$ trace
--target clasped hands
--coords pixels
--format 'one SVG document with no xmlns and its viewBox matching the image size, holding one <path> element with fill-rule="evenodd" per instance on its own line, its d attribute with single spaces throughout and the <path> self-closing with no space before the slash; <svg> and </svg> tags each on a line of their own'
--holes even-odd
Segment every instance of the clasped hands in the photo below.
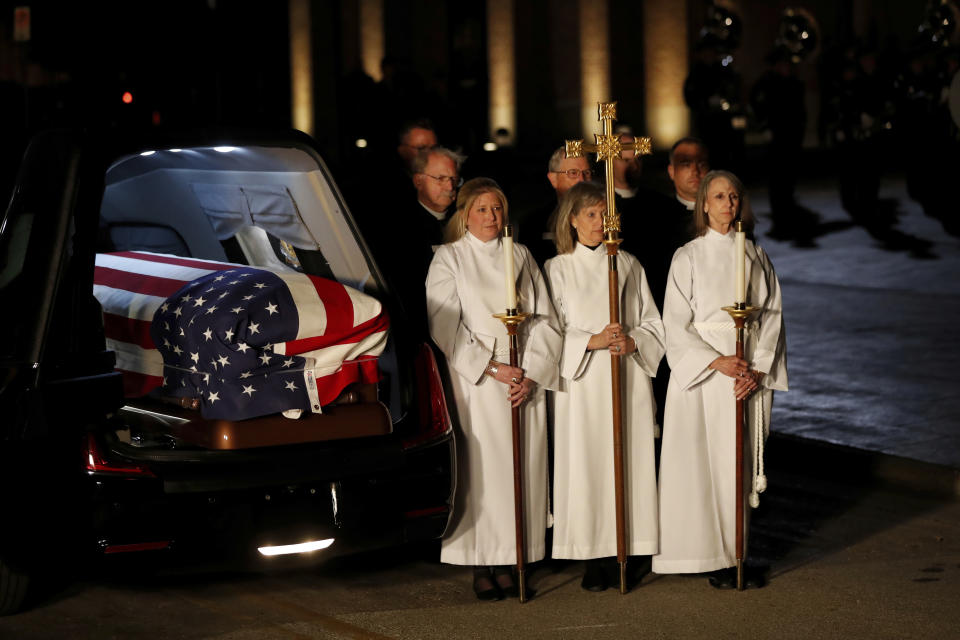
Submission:
<svg viewBox="0 0 960 640">
<path fill-rule="evenodd" d="M 486 373 L 498 381 L 508 386 L 508 398 L 512 407 L 517 407 L 527 400 L 537 384 L 534 380 L 525 376 L 523 369 L 491 360 Z M 495 366 L 497 370 L 495 374 L 490 370 L 489 366 Z"/>
<path fill-rule="evenodd" d="M 618 356 L 630 354 L 636 350 L 636 344 L 633 338 L 625 334 L 620 323 L 615 322 L 608 324 L 600 333 L 592 335 L 587 345 L 587 350 L 594 350 L 609 349 L 610 353 Z"/>
<path fill-rule="evenodd" d="M 735 379 L 734 393 L 737 400 L 746 398 L 759 388 L 760 381 L 765 374 L 759 371 L 751 370 L 748 362 L 736 356 L 719 356 L 708 367 Z"/>
</svg>

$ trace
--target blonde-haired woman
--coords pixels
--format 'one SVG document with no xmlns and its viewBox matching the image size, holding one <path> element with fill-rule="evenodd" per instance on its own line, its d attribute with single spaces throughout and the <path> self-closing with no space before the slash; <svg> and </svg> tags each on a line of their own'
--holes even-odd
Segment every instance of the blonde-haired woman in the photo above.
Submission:
<svg viewBox="0 0 960 640">
<path fill-rule="evenodd" d="M 554 514 L 553 557 L 588 560 L 581 587 L 599 592 L 618 580 L 614 557 L 617 548 L 611 390 L 611 358 L 620 358 L 622 367 L 627 549 L 628 555 L 656 554 L 658 541 L 656 476 L 654 455 L 655 407 L 651 382 L 664 352 L 664 329 L 641 265 L 633 255 L 620 251 L 617 257 L 622 323 L 609 323 L 608 263 L 602 223 L 607 201 L 601 185 L 580 182 L 561 198 L 555 234 L 558 256 L 547 261 L 545 269 L 564 338 L 560 367 L 563 388 L 554 395 Z"/>
<path fill-rule="evenodd" d="M 520 367 L 509 367 L 507 331 L 501 321 L 492 316 L 505 310 L 505 268 L 500 233 L 507 218 L 507 199 L 495 181 L 477 177 L 464 184 L 457 198 L 457 209 L 448 226 L 450 241 L 437 249 L 426 279 L 427 307 L 431 336 L 445 355 L 449 367 L 458 429 L 458 487 L 454 521 L 441 544 L 441 562 L 475 566 L 473 587 L 478 599 L 487 600 L 516 595 L 517 588 L 509 568 L 516 563 L 511 415 L 511 406 L 522 406 L 526 561 L 543 559 L 548 515 L 547 484 L 546 404 L 544 387 L 552 389 L 557 386 L 560 340 L 553 309 L 541 274 L 529 251 L 520 244 L 513 244 L 517 296 L 521 310 L 533 314 L 520 327 Z"/>
<path fill-rule="evenodd" d="M 667 355 L 671 370 L 666 402 L 660 470 L 660 553 L 653 558 L 653 570 L 658 573 L 709 573 L 710 585 L 719 588 L 733 588 L 736 576 L 729 568 L 736 564 L 735 533 L 736 529 L 735 504 L 749 493 L 753 504 L 766 484 L 758 463 L 762 461 L 761 446 L 768 430 L 773 390 L 787 390 L 786 358 L 780 287 L 769 257 L 750 240 L 746 240 L 746 303 L 758 309 L 747 325 L 745 350 L 746 360 L 735 357 L 735 334 L 731 317 L 721 308 L 735 302 L 736 272 L 734 223 L 739 215 L 748 233 L 752 228 L 752 218 L 742 183 L 730 172 L 712 171 L 701 181 L 694 212 L 695 238 L 676 251 L 668 277 L 663 316 L 667 339 Z M 735 400 L 747 399 L 747 459 L 755 462 L 750 479 L 738 492 L 735 482 Z M 762 586 L 762 577 L 747 573 L 747 586 Z"/>
</svg>

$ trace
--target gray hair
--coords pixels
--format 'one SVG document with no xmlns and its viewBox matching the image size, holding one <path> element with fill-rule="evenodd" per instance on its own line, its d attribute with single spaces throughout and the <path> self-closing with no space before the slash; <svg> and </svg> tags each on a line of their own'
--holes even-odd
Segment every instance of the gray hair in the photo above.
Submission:
<svg viewBox="0 0 960 640">
<path fill-rule="evenodd" d="M 693 236 L 698 237 L 705 235 L 709 226 L 709 217 L 705 210 L 705 204 L 710 184 L 715 180 L 721 178 L 728 180 L 739 196 L 739 207 L 738 216 L 743 223 L 743 229 L 748 235 L 752 234 L 754 227 L 754 220 L 748 197 L 743 184 L 741 180 L 731 172 L 723 170 L 713 170 L 706 174 L 701 181 L 698 191 L 693 216 Z"/>
<path fill-rule="evenodd" d="M 563 160 L 566 159 L 565 147 L 562 146 L 555 150 L 548 161 L 548 171 L 553 172 L 561 171 L 561 165 Z"/>
<path fill-rule="evenodd" d="M 467 156 L 438 145 L 418 151 L 411 164 L 411 169 L 413 173 L 423 173 L 429 161 L 430 155 L 435 154 L 441 155 L 453 161 L 458 172 L 459 172 Z"/>
</svg>

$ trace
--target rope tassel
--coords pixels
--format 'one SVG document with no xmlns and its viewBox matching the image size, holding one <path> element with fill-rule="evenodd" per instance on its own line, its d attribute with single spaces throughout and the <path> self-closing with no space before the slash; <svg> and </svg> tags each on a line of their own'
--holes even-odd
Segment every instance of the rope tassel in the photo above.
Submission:
<svg viewBox="0 0 960 640">
<path fill-rule="evenodd" d="M 756 440 L 754 450 L 753 469 L 752 490 L 749 496 L 749 503 L 752 508 L 757 508 L 759 504 L 759 494 L 765 491 L 767 487 L 767 479 L 764 473 L 764 449 L 767 432 L 764 427 L 763 400 L 760 393 L 755 393 L 752 398 L 755 402 L 755 428 Z"/>
</svg>

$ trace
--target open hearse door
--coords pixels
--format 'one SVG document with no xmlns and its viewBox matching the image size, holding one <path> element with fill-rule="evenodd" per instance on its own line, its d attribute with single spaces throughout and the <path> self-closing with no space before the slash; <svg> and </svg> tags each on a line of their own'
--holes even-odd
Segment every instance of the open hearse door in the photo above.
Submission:
<svg viewBox="0 0 960 640">
<path fill-rule="evenodd" d="M 310 560 L 442 535 L 451 516 L 455 478 L 452 428 L 432 349 L 408 329 L 402 304 L 389 291 L 333 179 L 308 137 L 299 133 L 184 134 L 158 139 L 61 131 L 42 134 L 29 147 L 0 230 L 0 293 L 4 302 L 0 348 L 0 409 L 4 455 L 17 462 L 1 471 L 0 506 L 9 525 L 0 528 L 0 614 L 21 609 L 33 580 L 74 560 L 95 557 L 204 564 L 225 560 L 271 566 L 293 557 Z"/>
</svg>

